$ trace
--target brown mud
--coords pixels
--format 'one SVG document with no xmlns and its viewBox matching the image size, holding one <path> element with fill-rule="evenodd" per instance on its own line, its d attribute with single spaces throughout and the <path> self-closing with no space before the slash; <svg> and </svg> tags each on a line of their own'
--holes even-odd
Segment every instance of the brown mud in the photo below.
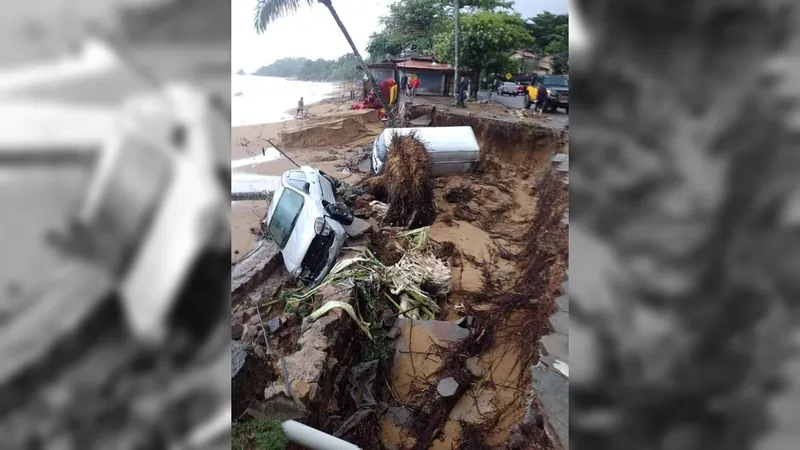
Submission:
<svg viewBox="0 0 800 450">
<path fill-rule="evenodd" d="M 380 121 L 375 110 L 361 110 L 338 115 L 332 118 L 324 116 L 307 121 L 293 129 L 279 131 L 277 144 L 290 148 L 305 148 L 334 147 L 344 145 L 369 135 L 373 134 Z"/>
</svg>

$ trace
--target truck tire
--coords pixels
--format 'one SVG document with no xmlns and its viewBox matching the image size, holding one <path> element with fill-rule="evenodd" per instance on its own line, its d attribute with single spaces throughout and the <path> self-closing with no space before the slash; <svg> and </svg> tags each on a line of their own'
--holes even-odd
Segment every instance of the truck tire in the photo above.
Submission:
<svg viewBox="0 0 800 450">
<path fill-rule="evenodd" d="M 335 220 L 344 226 L 348 226 L 352 224 L 354 220 L 353 214 L 348 210 L 346 206 L 340 203 L 336 203 L 334 204 L 328 204 L 325 208 L 331 218 Z"/>
</svg>

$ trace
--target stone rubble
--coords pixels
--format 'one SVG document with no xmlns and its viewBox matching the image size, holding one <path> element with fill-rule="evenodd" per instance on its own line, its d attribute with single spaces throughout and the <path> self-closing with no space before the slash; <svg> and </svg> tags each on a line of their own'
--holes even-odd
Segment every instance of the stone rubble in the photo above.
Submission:
<svg viewBox="0 0 800 450">
<path fill-rule="evenodd" d="M 451 397 L 455 395 L 459 387 L 459 383 L 452 377 L 448 377 L 440 380 L 437 387 L 437 391 L 439 395 L 445 398 Z"/>
</svg>

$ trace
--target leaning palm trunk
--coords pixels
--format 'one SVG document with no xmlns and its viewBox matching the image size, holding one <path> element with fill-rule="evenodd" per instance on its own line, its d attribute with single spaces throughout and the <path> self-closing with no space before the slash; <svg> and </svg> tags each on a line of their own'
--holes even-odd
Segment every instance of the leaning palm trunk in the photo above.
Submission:
<svg viewBox="0 0 800 450">
<path fill-rule="evenodd" d="M 310 5 L 316 2 L 323 4 L 330 12 L 350 46 L 362 70 L 366 75 L 371 87 L 375 92 L 379 103 L 386 113 L 386 116 L 390 126 L 394 126 L 394 120 L 387 103 L 383 97 L 374 78 L 368 70 L 364 61 L 351 38 L 348 32 L 332 5 L 331 0 L 258 0 L 254 12 L 254 26 L 257 33 L 262 33 L 266 30 L 266 26 L 277 18 L 296 12 L 299 8 L 301 3 L 305 2 Z"/>
<path fill-rule="evenodd" d="M 373 91 L 374 91 L 381 106 L 384 110 L 386 114 L 387 120 L 390 126 L 394 127 L 394 121 L 388 105 L 381 92 L 375 79 L 367 68 L 366 64 L 344 25 L 340 19 L 332 4 L 331 0 L 319 0 L 330 12 L 350 46 L 358 62 L 360 67 L 366 75 Z"/>
</svg>

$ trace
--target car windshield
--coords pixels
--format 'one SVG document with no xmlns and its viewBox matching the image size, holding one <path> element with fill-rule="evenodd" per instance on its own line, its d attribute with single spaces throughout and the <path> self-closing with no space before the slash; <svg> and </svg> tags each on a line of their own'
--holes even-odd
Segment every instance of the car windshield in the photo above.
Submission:
<svg viewBox="0 0 800 450">
<path fill-rule="evenodd" d="M 284 189 L 279 199 L 268 227 L 268 232 L 281 249 L 284 249 L 291 235 L 304 204 L 304 199 L 302 195 L 291 189 Z"/>
<path fill-rule="evenodd" d="M 568 87 L 568 80 L 562 77 L 558 76 L 549 76 L 543 78 L 542 84 L 546 86 Z"/>
<path fill-rule="evenodd" d="M 382 162 L 385 161 L 387 153 L 387 149 L 385 141 L 385 135 L 383 132 L 377 139 L 376 143 L 377 153 L 378 160 Z"/>
</svg>

